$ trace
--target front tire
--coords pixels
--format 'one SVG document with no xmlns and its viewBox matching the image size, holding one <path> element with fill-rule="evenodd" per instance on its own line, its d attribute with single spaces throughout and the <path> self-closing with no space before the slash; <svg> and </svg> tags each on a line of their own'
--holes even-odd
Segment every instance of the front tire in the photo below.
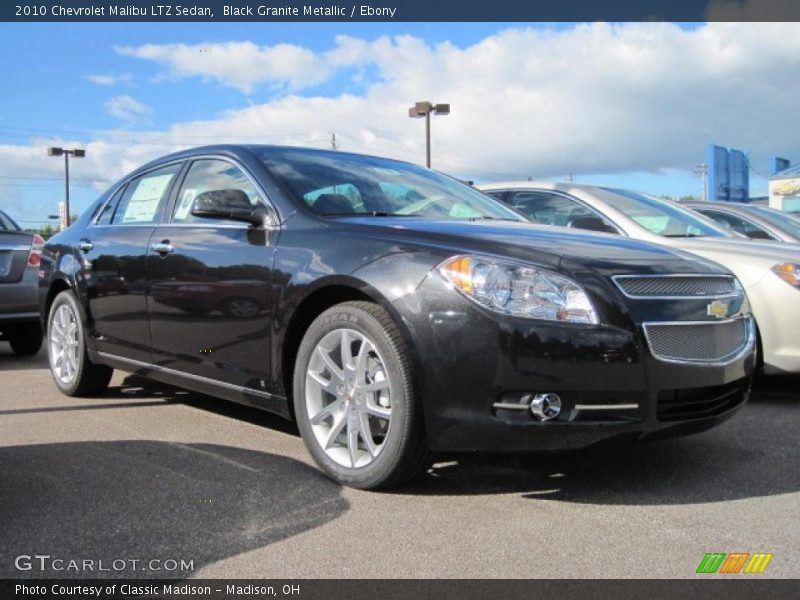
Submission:
<svg viewBox="0 0 800 600">
<path fill-rule="evenodd" d="M 42 329 L 39 323 L 29 323 L 31 324 L 17 325 L 12 331 L 8 341 L 13 351 L 20 356 L 31 356 L 37 354 L 41 347 L 43 339 Z"/>
<path fill-rule="evenodd" d="M 390 315 L 380 306 L 366 302 L 348 302 L 333 307 L 324 312 L 311 324 L 300 345 L 295 366 L 293 391 L 295 414 L 302 437 L 313 458 L 330 477 L 342 484 L 363 489 L 389 488 L 409 480 L 430 465 L 420 404 L 413 382 L 413 366 L 409 347 Z"/>
<path fill-rule="evenodd" d="M 86 338 L 85 329 L 80 317 L 80 312 L 74 296 L 67 290 L 56 295 L 48 315 L 47 345 L 50 368 L 54 381 L 61 392 L 69 396 L 92 396 L 104 392 L 107 388 L 114 370 L 105 365 L 91 363 L 86 350 Z"/>
</svg>

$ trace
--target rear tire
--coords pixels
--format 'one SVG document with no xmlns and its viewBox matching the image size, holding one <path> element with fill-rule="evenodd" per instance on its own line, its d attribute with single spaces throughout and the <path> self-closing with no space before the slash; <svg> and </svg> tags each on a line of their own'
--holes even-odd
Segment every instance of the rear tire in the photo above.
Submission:
<svg viewBox="0 0 800 600">
<path fill-rule="evenodd" d="M 92 363 L 87 355 L 85 329 L 80 317 L 80 311 L 73 295 L 68 291 L 63 291 L 57 295 L 48 314 L 47 345 L 50 368 L 54 381 L 61 392 L 69 396 L 92 396 L 100 394 L 106 390 L 114 370 L 110 367 Z"/>
<path fill-rule="evenodd" d="M 31 356 L 37 354 L 41 347 L 43 339 L 43 335 L 41 327 L 39 323 L 29 323 L 31 324 L 16 325 L 9 337 L 9 343 L 15 354 L 22 356 Z"/>
<path fill-rule="evenodd" d="M 347 302 L 328 309 L 312 322 L 300 344 L 295 365 L 293 388 L 295 414 L 300 432 L 313 458 L 331 478 L 342 484 L 362 489 L 386 489 L 408 481 L 430 465 L 430 456 L 427 446 L 420 402 L 415 389 L 410 349 L 390 315 L 378 305 L 366 302 Z"/>
</svg>

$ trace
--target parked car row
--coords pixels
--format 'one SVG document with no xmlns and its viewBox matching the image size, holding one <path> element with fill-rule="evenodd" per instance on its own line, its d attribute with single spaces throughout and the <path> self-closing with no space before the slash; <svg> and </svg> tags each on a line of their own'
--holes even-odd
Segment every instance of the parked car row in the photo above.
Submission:
<svg viewBox="0 0 800 600">
<path fill-rule="evenodd" d="M 102 395 L 115 368 L 295 418 L 310 453 L 326 473 L 343 484 L 369 489 L 395 486 L 422 471 L 437 451 L 532 451 L 577 448 L 608 439 L 676 436 L 708 429 L 733 415 L 749 396 L 760 334 L 765 369 L 799 369 L 793 326 L 798 305 L 788 265 L 800 264 L 798 249 L 749 242 L 688 210 L 628 191 L 524 182 L 483 187 L 491 196 L 451 178 L 408 163 L 339 152 L 253 145 L 204 147 L 173 154 L 143 166 L 111 186 L 75 224 L 45 244 L 39 271 L 39 307 L 47 329 L 47 350 L 54 381 L 63 394 Z"/>
<path fill-rule="evenodd" d="M 39 235 L 24 232 L 10 217 L 0 210 L 0 341 L 8 341 L 13 351 L 20 355 L 32 355 L 38 352 L 42 343 L 42 332 L 38 307 L 38 274 L 40 263 L 41 251 L 44 241 Z"/>
<path fill-rule="evenodd" d="M 682 205 L 629 190 L 574 184 L 540 183 L 526 181 L 481 185 L 481 189 L 511 205 L 532 221 L 543 224 L 603 231 L 676 248 L 718 263 L 731 271 L 745 288 L 755 317 L 760 344 L 760 357 L 765 373 L 800 372 L 800 246 L 749 241 Z"/>
</svg>

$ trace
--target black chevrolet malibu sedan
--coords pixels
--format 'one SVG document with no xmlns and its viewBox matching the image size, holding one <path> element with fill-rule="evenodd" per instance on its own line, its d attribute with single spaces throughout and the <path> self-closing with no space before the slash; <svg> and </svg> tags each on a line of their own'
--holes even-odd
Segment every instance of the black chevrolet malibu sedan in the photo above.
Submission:
<svg viewBox="0 0 800 600">
<path fill-rule="evenodd" d="M 67 395 L 98 395 L 106 388 L 114 368 L 257 407 L 294 419 L 314 459 L 336 481 L 365 489 L 394 486 L 424 469 L 435 451 L 530 451 L 577 448 L 608 438 L 670 435 L 707 429 L 730 415 L 748 397 L 755 339 L 747 300 L 737 280 L 721 267 L 661 247 L 606 235 L 558 230 L 526 223 L 511 209 L 456 180 L 404 162 L 337 152 L 269 146 L 212 146 L 177 153 L 148 164 L 114 184 L 73 226 L 51 239 L 43 251 L 40 297 L 52 373 L 57 386 Z"/>
</svg>

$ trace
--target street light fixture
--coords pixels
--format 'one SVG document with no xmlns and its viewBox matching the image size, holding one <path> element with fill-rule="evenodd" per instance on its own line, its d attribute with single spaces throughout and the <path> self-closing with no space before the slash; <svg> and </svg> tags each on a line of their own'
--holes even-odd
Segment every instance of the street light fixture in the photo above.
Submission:
<svg viewBox="0 0 800 600">
<path fill-rule="evenodd" d="M 409 118 L 420 118 L 424 117 L 426 122 L 426 167 L 431 168 L 430 119 L 431 113 L 438 115 L 446 115 L 450 113 L 450 104 L 444 103 L 434 104 L 428 101 L 418 102 L 408 109 Z"/>
<path fill-rule="evenodd" d="M 58 147 L 48 147 L 48 156 L 64 156 L 65 164 L 65 205 L 66 227 L 68 227 L 70 223 L 69 189 L 69 156 L 71 155 L 75 158 L 85 158 L 85 150 L 81 149 L 66 149 Z"/>
</svg>

